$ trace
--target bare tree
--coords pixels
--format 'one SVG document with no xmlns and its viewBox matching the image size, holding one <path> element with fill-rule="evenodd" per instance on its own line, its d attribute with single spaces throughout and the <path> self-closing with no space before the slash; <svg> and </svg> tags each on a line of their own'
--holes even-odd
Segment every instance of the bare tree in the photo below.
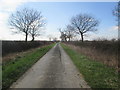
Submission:
<svg viewBox="0 0 120 90">
<path fill-rule="evenodd" d="M 74 29 L 72 30 L 76 31 L 74 32 L 81 35 L 82 42 L 83 42 L 84 36 L 84 34 L 90 31 L 92 31 L 92 32 L 97 30 L 96 27 L 97 25 L 98 27 L 99 21 L 97 20 L 93 17 L 86 14 L 80 14 L 74 17 L 72 17 L 71 21 L 71 25 Z"/>
<path fill-rule="evenodd" d="M 49 39 L 49 41 L 52 41 L 53 37 L 54 36 L 50 34 L 47 36 Z"/>
<path fill-rule="evenodd" d="M 120 15 L 120 0 L 117 5 L 113 11 L 113 15 L 117 16 L 117 17 L 119 21 Z"/>
<path fill-rule="evenodd" d="M 28 35 L 30 30 L 32 26 L 30 26 L 34 24 L 32 23 L 34 23 L 41 18 L 41 13 L 37 12 L 37 11 L 32 9 L 24 8 L 24 9 L 16 11 L 15 13 L 11 15 L 9 19 L 9 23 L 11 27 L 16 29 L 16 33 L 20 33 L 21 32 L 25 34 L 25 41 L 27 41 Z M 36 29 L 36 26 L 35 27 Z"/>
<path fill-rule="evenodd" d="M 69 40 L 70 42 L 72 38 L 76 36 L 75 35 L 74 29 L 71 25 L 67 25 L 66 30 L 64 31 L 66 35 Z"/>
<path fill-rule="evenodd" d="M 32 41 L 34 41 L 35 37 L 41 35 L 41 31 L 42 31 L 45 24 L 46 24 L 44 19 L 40 14 L 41 13 L 36 12 L 37 14 L 35 15 L 38 15 L 39 13 L 39 18 L 38 18 L 30 25 L 30 29 L 29 32 L 32 38 L 31 42 Z"/>
<path fill-rule="evenodd" d="M 60 39 L 61 37 L 61 41 L 67 41 L 67 36 L 65 32 L 63 32 L 65 31 L 60 28 L 59 30 L 61 34 Z"/>
<path fill-rule="evenodd" d="M 118 24 L 117 23 L 118 29 L 118 40 L 120 40 L 120 34 L 119 36 L 120 32 L 120 0 L 117 4 L 117 5 L 113 11 L 113 16 L 114 14 L 117 18 Z"/>
</svg>

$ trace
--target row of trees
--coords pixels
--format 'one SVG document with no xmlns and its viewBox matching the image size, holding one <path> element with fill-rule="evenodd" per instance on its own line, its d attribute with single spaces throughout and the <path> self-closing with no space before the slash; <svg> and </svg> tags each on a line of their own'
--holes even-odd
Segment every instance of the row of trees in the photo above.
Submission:
<svg viewBox="0 0 120 90">
<path fill-rule="evenodd" d="M 41 30 L 42 30 L 46 23 L 45 24 L 45 20 L 44 18 L 41 14 L 41 12 L 39 12 L 36 10 L 25 8 L 24 9 L 16 11 L 15 13 L 11 15 L 9 19 L 9 23 L 12 29 L 15 29 L 15 32 L 18 33 L 24 33 L 25 35 L 25 41 L 27 42 L 28 36 L 29 34 L 32 38 L 32 41 L 34 41 L 35 37 L 40 35 Z"/>
<path fill-rule="evenodd" d="M 9 23 L 11 27 L 11 28 L 17 30 L 14 32 L 19 33 L 24 33 L 25 35 L 25 41 L 27 41 L 28 37 L 29 34 L 32 38 L 32 41 L 34 41 L 35 37 L 40 35 L 41 31 L 41 29 L 42 31 L 44 27 L 46 23 L 46 22 L 44 18 L 41 14 L 42 13 L 36 10 L 25 8 L 24 9 L 16 11 L 16 12 L 11 15 L 9 19 Z M 59 29 L 59 30 L 61 34 L 60 38 L 61 38 L 62 41 L 67 41 L 68 38 L 69 42 L 72 38 L 78 35 L 81 37 L 82 42 L 84 41 L 84 37 L 87 32 L 92 32 L 97 31 L 97 26 L 99 25 L 99 21 L 93 17 L 87 14 L 81 14 L 77 15 L 71 18 L 70 24 L 65 27 L 67 28 L 63 29 Z M 113 12 L 114 15 L 118 17 L 118 26 L 120 26 L 120 22 L 119 17 L 120 19 L 120 2 L 118 2 L 118 5 Z"/>
<path fill-rule="evenodd" d="M 97 31 L 97 26 L 99 25 L 99 21 L 93 17 L 87 14 L 78 14 L 80 15 L 76 15 L 76 16 L 71 18 L 70 24 L 66 26 L 66 28 L 62 30 L 61 27 L 59 30 L 61 34 L 60 38 L 61 38 L 62 41 L 67 41 L 67 37 L 69 41 L 74 37 L 77 35 L 80 35 L 82 42 L 83 42 L 85 34 L 88 32 L 92 32 Z M 113 11 L 113 16 L 114 14 L 117 18 L 118 22 L 118 33 L 120 33 L 120 29 L 119 31 L 120 27 L 120 2 L 119 0 L 118 4 Z M 120 37 L 118 37 L 119 38 L 120 40 Z"/>
<path fill-rule="evenodd" d="M 59 30 L 61 34 L 60 39 L 61 37 L 61 41 L 67 41 L 67 38 L 70 42 L 72 38 L 75 37 L 75 34 L 71 26 L 69 25 L 67 25 L 65 29 L 62 30 L 61 27 Z"/>
<path fill-rule="evenodd" d="M 93 17 L 87 14 L 78 14 L 80 15 L 76 15 L 75 17 L 72 17 L 69 25 L 67 25 L 66 29 L 63 30 L 59 29 L 60 33 L 61 31 L 61 36 L 60 37 L 62 41 L 67 41 L 67 38 L 69 38 L 69 42 L 74 36 L 79 35 L 80 35 L 80 36 L 83 43 L 84 37 L 84 36 L 86 33 L 91 31 L 92 32 L 96 31 L 98 29 L 96 28 L 99 24 L 99 21 Z"/>
</svg>

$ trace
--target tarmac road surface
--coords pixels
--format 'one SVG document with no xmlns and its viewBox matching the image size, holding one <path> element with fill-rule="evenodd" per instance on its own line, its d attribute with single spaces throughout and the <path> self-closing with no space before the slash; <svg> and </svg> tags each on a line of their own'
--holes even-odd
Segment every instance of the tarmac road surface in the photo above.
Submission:
<svg viewBox="0 0 120 90">
<path fill-rule="evenodd" d="M 10 88 L 90 88 L 84 80 L 83 77 L 76 68 L 75 66 L 69 57 L 60 45 L 58 42 L 52 49 L 48 52 L 37 62 L 23 75 L 14 83 L 13 84 Z"/>
</svg>

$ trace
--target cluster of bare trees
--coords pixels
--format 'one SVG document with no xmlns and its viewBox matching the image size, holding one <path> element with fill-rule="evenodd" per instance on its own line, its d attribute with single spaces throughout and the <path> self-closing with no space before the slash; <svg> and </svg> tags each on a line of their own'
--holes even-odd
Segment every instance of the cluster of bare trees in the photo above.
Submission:
<svg viewBox="0 0 120 90">
<path fill-rule="evenodd" d="M 25 41 L 27 41 L 28 37 L 29 34 L 32 38 L 32 41 L 34 41 L 35 37 L 40 35 L 40 33 L 43 28 L 45 24 L 45 20 L 41 14 L 41 12 L 39 12 L 36 10 L 25 8 L 24 9 L 17 11 L 13 14 L 10 16 L 9 21 L 10 26 L 16 30 L 15 32 L 18 33 L 24 33 L 25 35 Z"/>
<path fill-rule="evenodd" d="M 60 39 L 61 37 L 61 41 L 66 41 L 69 40 L 70 42 L 72 38 L 75 37 L 75 33 L 73 31 L 72 27 L 69 25 L 67 25 L 65 29 L 62 30 L 61 27 L 59 30 L 61 34 Z"/>
<path fill-rule="evenodd" d="M 16 33 L 20 33 L 21 32 L 25 34 L 25 40 L 26 42 L 29 34 L 32 38 L 32 41 L 34 41 L 35 37 L 40 35 L 41 30 L 42 30 L 46 23 L 45 24 L 45 20 L 44 18 L 41 14 L 41 12 L 39 12 L 36 10 L 25 8 L 24 9 L 17 11 L 15 12 L 17 13 L 12 14 L 9 19 L 9 24 L 10 24 L 12 28 L 16 29 Z M 59 30 L 61 34 L 60 38 L 61 38 L 62 41 L 71 41 L 72 39 L 73 38 L 78 35 L 80 36 L 82 42 L 84 41 L 84 37 L 86 33 L 91 32 L 97 31 L 97 26 L 99 25 L 99 21 L 92 16 L 87 14 L 80 14 L 78 15 L 77 15 L 71 18 L 70 24 L 65 27 L 67 28 L 63 29 L 59 29 Z M 113 12 L 114 15 L 118 17 L 118 25 L 120 29 L 120 19 L 119 21 L 120 15 L 120 2 L 119 0 L 118 5 Z M 54 38 L 55 40 L 57 39 L 55 38 Z M 51 37 L 50 40 L 52 39 Z"/>
<path fill-rule="evenodd" d="M 66 37 L 67 38 L 69 38 L 69 41 L 75 36 L 78 34 L 78 36 L 79 34 L 83 43 L 85 33 L 90 32 L 90 31 L 93 32 L 97 30 L 97 28 L 95 28 L 99 25 L 99 21 L 97 20 L 93 17 L 87 14 L 78 14 L 80 15 L 76 15 L 75 17 L 72 17 L 70 23 L 65 30 L 61 31 L 61 29 L 59 30 L 61 33 L 61 37 L 60 37 L 62 41 L 67 41 Z"/>
<path fill-rule="evenodd" d="M 49 38 L 49 41 L 58 41 L 58 38 L 51 34 L 50 33 L 47 37 Z"/>
<path fill-rule="evenodd" d="M 59 32 L 60 30 L 61 36 L 60 37 L 62 41 L 67 41 L 67 38 L 69 38 L 69 42 L 74 36 L 79 35 L 80 35 L 82 43 L 84 41 L 84 37 L 87 32 L 92 32 L 97 31 L 97 28 L 95 28 L 99 25 L 99 21 L 93 17 L 87 14 L 80 14 L 78 15 L 77 15 L 71 18 L 70 24 L 66 27 L 68 29 L 62 30 L 60 28 Z M 114 14 L 117 18 L 118 24 L 118 33 L 120 33 L 120 29 L 119 31 L 120 27 L 120 2 L 119 0 L 118 4 L 113 11 L 113 16 Z M 120 37 L 118 34 L 119 37 L 118 37 L 120 40 Z"/>
</svg>

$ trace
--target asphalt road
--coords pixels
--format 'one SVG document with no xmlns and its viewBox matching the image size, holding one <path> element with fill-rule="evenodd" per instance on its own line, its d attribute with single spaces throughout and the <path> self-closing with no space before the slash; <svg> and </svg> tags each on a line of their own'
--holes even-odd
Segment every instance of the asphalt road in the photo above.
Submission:
<svg viewBox="0 0 120 90">
<path fill-rule="evenodd" d="M 84 80 L 83 77 L 78 71 L 72 62 L 69 57 L 60 45 L 58 42 L 51 50 L 47 53 L 36 63 L 22 76 L 14 83 L 13 84 L 10 88 L 90 88 Z"/>
</svg>

